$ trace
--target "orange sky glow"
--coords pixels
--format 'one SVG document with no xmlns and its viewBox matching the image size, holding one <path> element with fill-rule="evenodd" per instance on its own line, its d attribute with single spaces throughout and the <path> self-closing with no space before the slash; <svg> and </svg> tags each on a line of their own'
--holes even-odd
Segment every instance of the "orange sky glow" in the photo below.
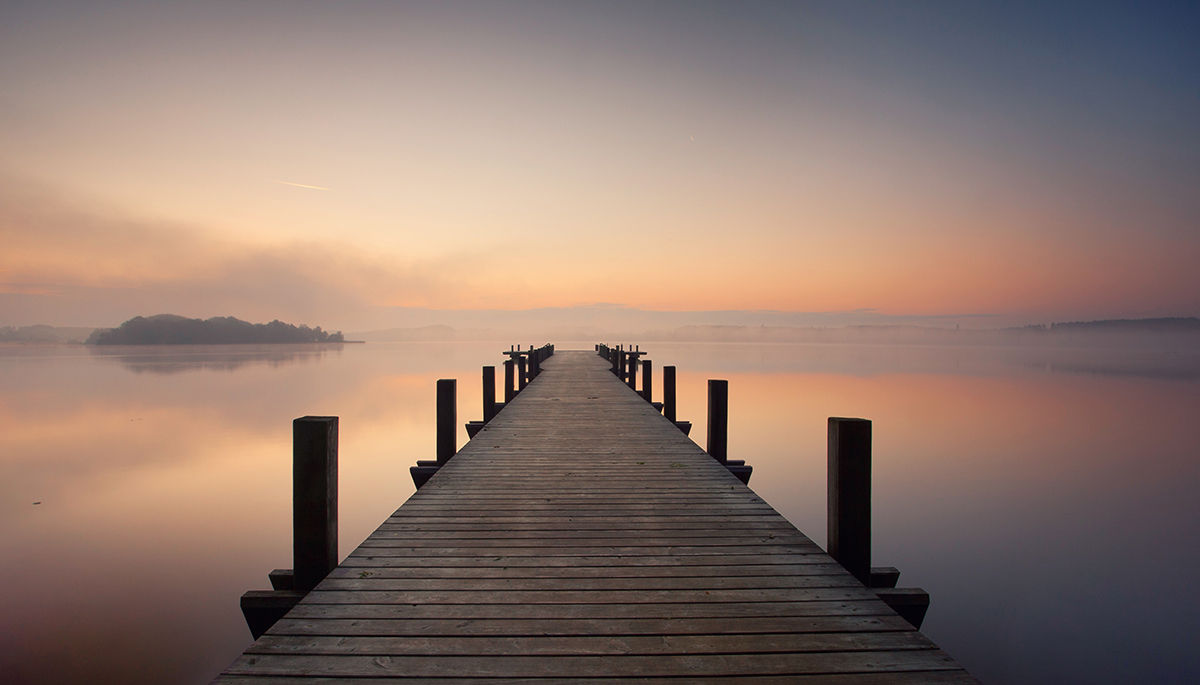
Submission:
<svg viewBox="0 0 1200 685">
<path fill-rule="evenodd" d="M 0 60 L 15 67 L 0 73 L 0 324 L 114 325 L 128 316 L 157 312 L 303 320 L 333 328 L 388 324 L 387 308 L 521 309 L 607 302 L 644 310 L 768 310 L 822 312 L 868 309 L 897 316 L 1000 315 L 1011 321 L 1199 314 L 1200 310 L 1196 121 L 1175 92 L 1176 62 L 1147 60 L 1112 71 L 1112 46 L 1083 37 L 1063 56 L 1056 35 L 1030 35 L 1019 55 L 980 17 L 961 17 L 968 46 L 895 8 L 877 10 L 889 20 L 817 2 L 792 8 L 506 4 L 351 3 L 331 5 L 211 4 L 184 7 L 134 3 L 54 11 L 33 6 L 0 9 Z"/>
</svg>

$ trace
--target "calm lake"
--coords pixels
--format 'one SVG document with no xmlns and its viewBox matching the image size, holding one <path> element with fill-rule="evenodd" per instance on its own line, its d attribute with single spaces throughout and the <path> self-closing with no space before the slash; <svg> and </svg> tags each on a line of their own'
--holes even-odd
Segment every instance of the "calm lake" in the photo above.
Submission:
<svg viewBox="0 0 1200 685">
<path fill-rule="evenodd" d="M 643 343 L 659 375 L 664 364 L 678 365 L 679 418 L 693 421 L 692 437 L 703 444 L 707 378 L 730 380 L 730 454 L 755 466 L 750 486 L 820 545 L 825 543 L 826 417 L 857 416 L 874 420 L 874 564 L 899 567 L 901 586 L 923 586 L 933 599 L 923 630 L 985 683 L 1200 682 L 1200 602 L 1194 588 L 1200 557 L 1200 352 L 1120 349 Z M 0 680 L 7 682 L 206 683 L 252 641 L 237 604 L 243 590 L 268 588 L 267 571 L 290 566 L 291 419 L 307 414 L 340 416 L 340 554 L 347 554 L 414 491 L 407 469 L 415 460 L 433 458 L 435 379 L 458 378 L 459 422 L 480 418 L 480 365 L 502 363 L 505 343 L 86 348 L 81 346 L 0 346 Z M 557 347 L 591 349 L 590 340 Z"/>
</svg>

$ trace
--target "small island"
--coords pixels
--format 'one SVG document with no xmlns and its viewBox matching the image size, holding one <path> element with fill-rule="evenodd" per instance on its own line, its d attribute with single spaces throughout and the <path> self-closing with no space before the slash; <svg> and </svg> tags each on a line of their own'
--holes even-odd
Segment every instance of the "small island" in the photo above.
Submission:
<svg viewBox="0 0 1200 685">
<path fill-rule="evenodd" d="M 205 320 L 167 314 L 146 317 L 138 316 L 126 321 L 116 328 L 97 329 L 85 340 L 88 345 L 158 345 L 181 344 L 266 344 L 289 343 L 342 343 L 345 339 L 340 331 L 331 333 L 304 325 L 297 326 L 274 320 L 265 324 L 255 324 L 232 317 L 215 317 Z"/>
</svg>

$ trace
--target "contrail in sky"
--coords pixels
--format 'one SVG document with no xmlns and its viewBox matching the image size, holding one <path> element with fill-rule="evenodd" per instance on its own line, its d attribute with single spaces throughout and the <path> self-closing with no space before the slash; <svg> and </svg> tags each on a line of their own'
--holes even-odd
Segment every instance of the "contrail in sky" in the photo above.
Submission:
<svg viewBox="0 0 1200 685">
<path fill-rule="evenodd" d="M 330 190 L 330 188 L 320 186 L 304 184 L 281 180 L 276 180 L 275 182 L 282 184 L 300 188 L 315 190 L 326 191 Z"/>
</svg>

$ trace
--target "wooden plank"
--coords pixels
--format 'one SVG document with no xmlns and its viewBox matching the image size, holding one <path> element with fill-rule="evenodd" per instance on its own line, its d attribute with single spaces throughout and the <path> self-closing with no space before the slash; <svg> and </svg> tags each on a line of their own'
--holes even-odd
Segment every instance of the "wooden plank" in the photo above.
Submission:
<svg viewBox="0 0 1200 685">
<path fill-rule="evenodd" d="M 374 619 L 310 618 L 290 616 L 281 620 L 271 631 L 271 635 L 364 636 L 541 636 L 654 635 L 789 633 L 911 631 L 911 624 L 897 616 L 849 615 L 843 616 L 750 616 L 733 622 L 726 618 L 640 618 L 504 619 L 390 618 Z"/>
<path fill-rule="evenodd" d="M 932 649 L 932 643 L 921 634 L 913 631 L 885 632 L 790 633 L 658 635 L 576 636 L 428 637 L 266 636 L 255 643 L 246 653 L 261 654 L 399 655 L 453 656 L 458 655 L 503 655 L 518 654 L 531 656 L 693 654 L 805 653 L 846 651 Z"/>
<path fill-rule="evenodd" d="M 970 685 L 979 682 L 961 669 L 938 671 L 916 671 L 881 673 L 818 674 L 771 676 L 755 675 L 729 676 L 691 676 L 685 681 L 690 685 L 789 685 L 799 682 L 809 685 Z M 232 685 L 268 682 L 272 685 L 328 685 L 328 678 L 281 676 L 267 680 L 260 676 L 223 675 L 214 682 Z M 681 682 L 679 677 L 623 678 L 578 678 L 558 679 L 554 682 L 603 684 L 607 683 L 619 683 L 631 685 L 652 685 Z M 479 685 L 479 679 L 463 678 L 404 678 L 404 682 L 416 685 Z M 486 685 L 545 685 L 547 681 L 541 678 L 489 678 Z M 336 683 L 380 683 L 378 678 L 338 677 Z"/>
<path fill-rule="evenodd" d="M 541 362 L 542 371 L 421 488 L 216 681 L 286 683 L 399 679 L 445 683 L 590 682 L 715 682 L 942 683 L 974 682 L 954 661 L 899 616 L 608 370 L 608 362 L 590 353 L 559 352 Z"/>
<path fill-rule="evenodd" d="M 598 568 L 724 566 L 787 564 L 833 563 L 824 553 L 794 554 L 767 554 L 745 553 L 740 554 L 675 556 L 669 555 L 628 555 L 621 557 L 563 555 L 559 556 L 535 555 L 516 556 L 505 554 L 488 555 L 483 557 L 466 555 L 430 557 L 420 556 L 399 556 L 380 554 L 360 553 L 356 551 L 342 562 L 341 567 L 354 568 L 392 567 L 397 568 L 445 568 L 458 566 L 473 567 Z"/>
<path fill-rule="evenodd" d="M 715 618 L 738 619 L 745 617 L 848 616 L 896 616 L 894 612 L 875 598 L 850 601 L 831 601 L 811 600 L 787 602 L 670 603 L 610 604 L 420 604 L 410 605 L 355 603 L 331 604 L 301 602 L 287 614 L 289 618 L 436 618 L 469 619 L 510 618 L 517 619 L 636 618 L 688 619 L 693 618 Z"/>
<path fill-rule="evenodd" d="M 791 601 L 874 600 L 876 594 L 860 586 L 856 587 L 785 589 L 768 590 L 756 589 L 729 589 L 625 590 L 586 591 L 582 590 L 515 590 L 502 592 L 494 591 L 426 591 L 326 590 L 321 586 L 309 593 L 301 603 L 331 604 L 465 604 L 474 605 L 497 604 L 568 604 L 572 605 L 603 604 L 678 603 L 700 604 L 730 602 L 758 602 L 771 603 Z"/>
<path fill-rule="evenodd" d="M 789 675 L 919 670 L 955 670 L 959 668 L 950 657 L 935 649 L 856 652 L 756 654 L 625 655 L 616 658 L 601 656 L 525 656 L 516 654 L 479 656 L 377 656 L 289 654 L 246 654 L 235 661 L 226 672 L 232 674 L 292 675 L 299 671 L 306 674 L 330 677 L 531 677 L 544 678 L 597 677 L 696 676 L 734 676 L 744 673 Z"/>
<path fill-rule="evenodd" d="M 488 579 L 475 577 L 462 579 L 377 578 L 373 577 L 333 578 L 322 584 L 322 591 L 372 590 L 377 591 L 447 590 L 460 591 L 472 590 L 483 591 L 530 590 L 549 591 L 584 590 L 588 591 L 611 590 L 633 590 L 638 591 L 670 589 L 675 590 L 689 589 L 708 590 L 731 589 L 788 589 L 818 587 L 856 587 L 844 574 L 831 573 L 823 575 L 749 576 L 662 577 L 654 578 L 524 578 Z"/>
<path fill-rule="evenodd" d="M 388 566 L 368 568 L 341 566 L 330 574 L 329 578 L 465 578 L 488 579 L 504 578 L 607 579 L 640 578 L 702 578 L 706 577 L 735 578 L 762 576 L 785 577 L 811 575 L 835 575 L 845 573 L 839 564 L 828 563 L 782 565 L 752 564 L 716 566 L 638 566 L 498 567 L 463 566 L 453 567 L 398 567 Z"/>
</svg>

